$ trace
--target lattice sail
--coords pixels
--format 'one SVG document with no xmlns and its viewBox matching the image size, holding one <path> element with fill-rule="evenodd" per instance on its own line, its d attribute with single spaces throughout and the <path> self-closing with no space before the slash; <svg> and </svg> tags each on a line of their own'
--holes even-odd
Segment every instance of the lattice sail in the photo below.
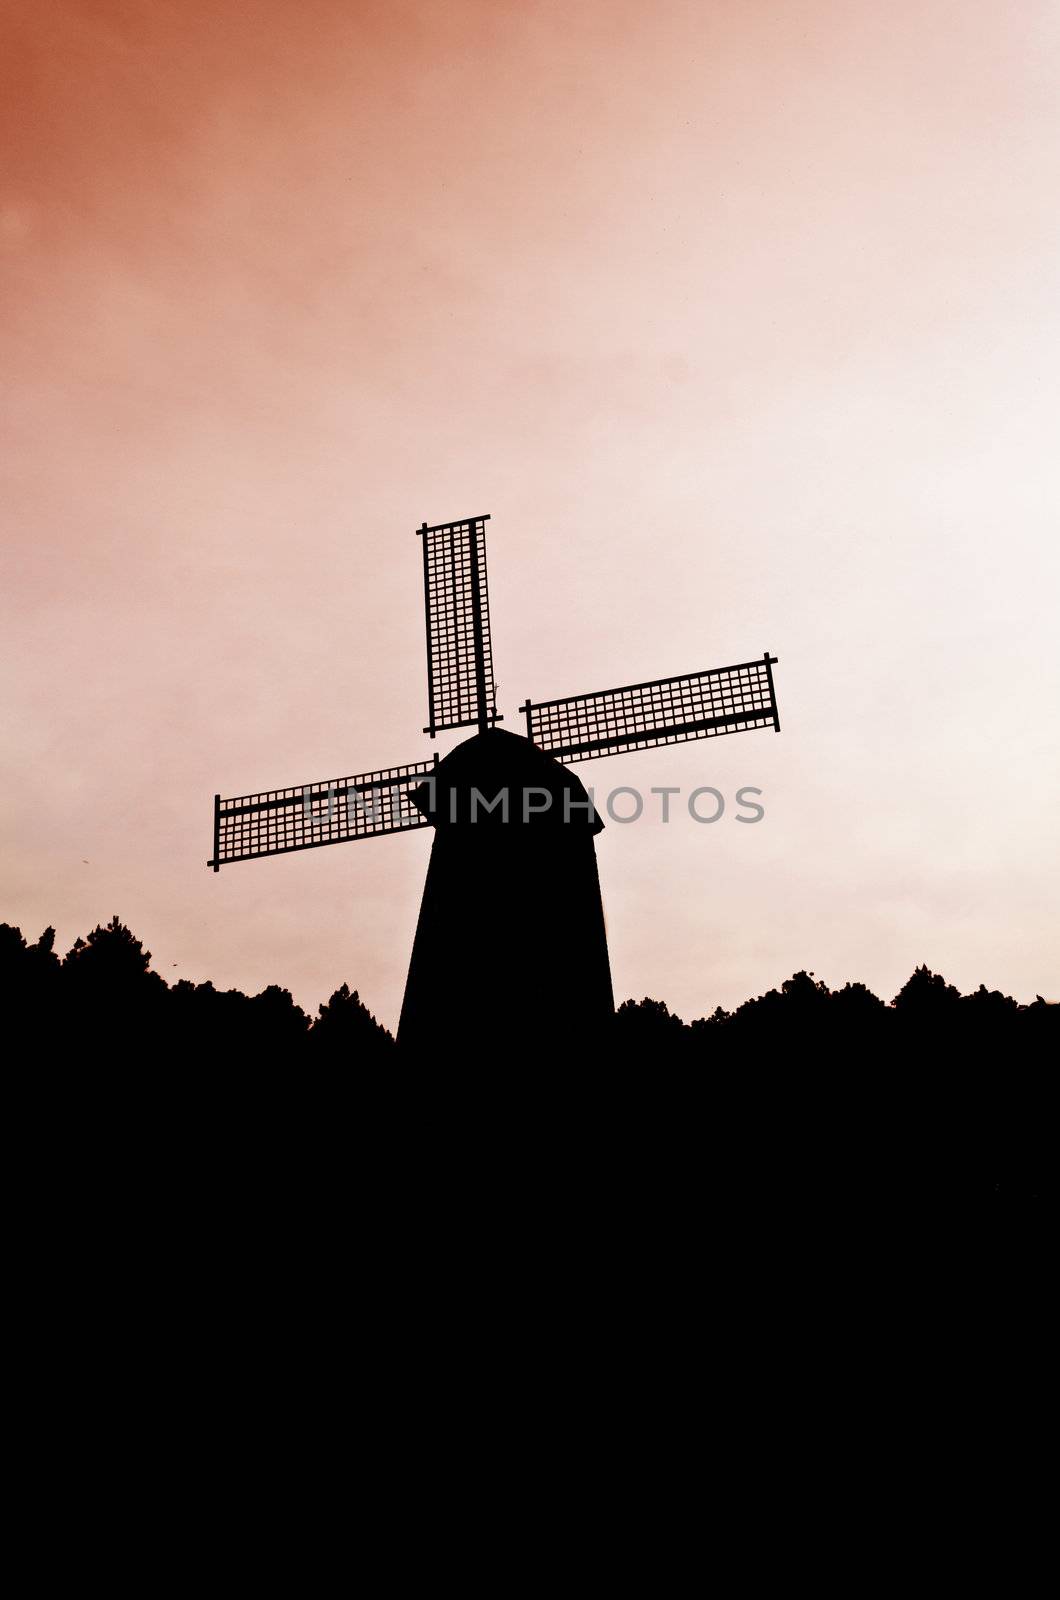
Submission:
<svg viewBox="0 0 1060 1600">
<path fill-rule="evenodd" d="M 524 704 L 528 739 L 560 760 L 569 762 L 756 728 L 780 728 L 771 668 L 778 660 L 767 653 L 759 660 L 722 668 L 546 702 Z"/>
<path fill-rule="evenodd" d="M 488 515 L 416 530 L 423 541 L 429 716 L 427 731 L 433 738 L 438 731 L 476 724 L 483 730 L 498 720 L 492 662 L 484 526 Z"/>
<path fill-rule="evenodd" d="M 436 755 L 429 761 L 316 783 L 226 799 L 214 796 L 214 856 L 207 864 L 216 871 L 224 864 L 428 826 L 428 819 L 413 805 L 409 792 L 434 774 L 438 759 Z"/>
</svg>

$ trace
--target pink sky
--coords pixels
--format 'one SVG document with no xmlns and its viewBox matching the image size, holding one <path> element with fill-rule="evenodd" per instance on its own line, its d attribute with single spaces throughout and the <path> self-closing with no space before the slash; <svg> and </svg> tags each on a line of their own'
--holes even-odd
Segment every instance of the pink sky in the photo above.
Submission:
<svg viewBox="0 0 1060 1600">
<path fill-rule="evenodd" d="M 888 999 L 919 961 L 959 984 L 1058 998 L 1060 360 L 1060 7 L 1052 0 L 567 0 L 272 0 L 38 0 L 4 10 L 2 169 L 3 846 L 0 915 L 33 937 L 54 922 L 63 947 L 116 911 L 147 943 L 162 974 L 255 989 L 281 982 L 311 1011 L 344 979 L 395 1025 L 431 836 L 425 831 L 207 872 L 213 797 L 413 761 L 460 738 L 427 739 L 419 525 L 486 511 L 499 708 L 517 731 L 519 703 L 774 654 L 783 733 L 742 735 L 579 766 L 598 794 L 618 784 L 763 789 L 763 823 L 609 825 L 597 843 L 617 996 L 655 994 L 688 1018 L 731 1005 L 805 967 L 834 985 L 860 978 Z"/>
</svg>

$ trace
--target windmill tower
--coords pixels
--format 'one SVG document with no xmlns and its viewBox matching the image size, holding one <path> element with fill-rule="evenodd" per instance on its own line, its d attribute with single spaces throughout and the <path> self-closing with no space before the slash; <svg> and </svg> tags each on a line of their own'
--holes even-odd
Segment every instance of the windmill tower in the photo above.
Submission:
<svg viewBox="0 0 1060 1600">
<path fill-rule="evenodd" d="M 770 655 L 737 665 L 522 706 L 526 737 L 500 730 L 492 665 L 484 515 L 416 530 L 422 541 L 430 735 L 471 726 L 478 730 L 444 758 L 223 800 L 215 795 L 212 866 L 429 826 L 435 833 L 398 1029 L 401 1049 L 418 1055 L 443 1043 L 478 1057 L 589 1043 L 614 1009 L 594 839 L 603 826 L 586 789 L 568 763 L 756 728 L 779 728 Z"/>
</svg>

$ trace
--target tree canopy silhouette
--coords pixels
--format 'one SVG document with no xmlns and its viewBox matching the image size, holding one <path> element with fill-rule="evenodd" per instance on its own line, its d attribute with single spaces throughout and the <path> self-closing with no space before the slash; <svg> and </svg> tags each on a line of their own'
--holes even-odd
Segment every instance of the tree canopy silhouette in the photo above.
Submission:
<svg viewBox="0 0 1060 1600">
<path fill-rule="evenodd" d="M 432 1104 L 466 1105 L 469 1091 L 458 1076 L 467 1066 L 490 1066 L 490 1083 L 536 1084 L 535 1116 L 630 1117 L 636 1122 L 637 1170 L 669 1181 L 703 1171 L 748 1209 L 763 1196 L 865 1194 L 952 1192 L 996 1215 L 1006 1204 L 1043 1209 L 1052 1184 L 1050 1148 L 1060 1036 L 1060 1007 L 1038 998 L 1028 1006 L 984 985 L 964 996 L 940 975 L 919 964 L 889 1005 L 856 981 L 833 991 L 812 972 L 801 971 L 730 1012 L 721 1007 L 687 1024 L 659 999 L 626 1000 L 600 1033 L 595 1052 L 566 1048 L 562 1027 L 547 1060 L 520 1050 L 519 1016 L 489 1063 L 466 1061 L 438 1016 L 439 1049 L 428 1061 L 418 1052 L 402 1052 L 349 984 L 341 984 L 311 1019 L 285 988 L 274 984 L 251 996 L 182 978 L 171 986 L 151 967 L 151 953 L 117 915 L 78 939 L 60 961 L 51 927 L 32 945 L 16 927 L 0 923 L 0 985 L 10 1029 L 20 1024 L 38 1055 L 135 1071 L 141 1085 L 177 1064 L 182 1076 L 165 1080 L 190 1117 L 222 1109 L 245 1121 L 250 1083 L 271 1084 L 274 1123 L 289 1120 L 301 1103 L 310 1119 L 300 1134 L 308 1151 L 322 1126 L 298 1087 L 316 1079 L 378 1086 L 431 1079 Z M 479 1088 L 473 1116 L 496 1102 Z M 627 1148 L 630 1130 L 622 1128 L 615 1147 Z"/>
</svg>

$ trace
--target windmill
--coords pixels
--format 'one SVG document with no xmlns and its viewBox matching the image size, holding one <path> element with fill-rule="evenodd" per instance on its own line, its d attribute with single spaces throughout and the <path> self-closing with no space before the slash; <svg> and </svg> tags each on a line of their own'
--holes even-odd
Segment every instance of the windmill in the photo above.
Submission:
<svg viewBox="0 0 1060 1600">
<path fill-rule="evenodd" d="M 586 789 L 567 763 L 753 729 L 779 727 L 770 656 L 725 667 L 554 700 L 524 703 L 525 737 L 500 729 L 493 673 L 483 515 L 417 529 L 423 561 L 429 718 L 426 735 L 475 726 L 477 732 L 446 755 L 351 776 L 215 800 L 211 867 L 430 826 L 436 829 L 397 1034 L 402 1050 L 425 1051 L 446 1042 L 481 1054 L 586 1042 L 614 1008 L 594 838 L 603 827 Z"/>
</svg>

